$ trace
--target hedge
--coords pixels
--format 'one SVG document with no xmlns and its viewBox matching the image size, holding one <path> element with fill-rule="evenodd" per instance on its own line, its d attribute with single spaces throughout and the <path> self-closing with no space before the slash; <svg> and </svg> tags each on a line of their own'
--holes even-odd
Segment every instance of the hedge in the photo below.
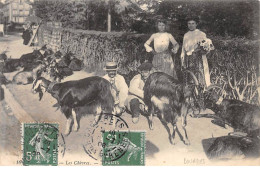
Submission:
<svg viewBox="0 0 260 169">
<path fill-rule="evenodd" d="M 51 35 L 51 32 L 55 31 L 61 31 L 61 43 L 60 50 L 64 53 L 68 52 L 72 52 L 76 57 L 84 62 L 85 68 L 88 71 L 102 71 L 106 61 L 117 61 L 122 72 L 124 72 L 130 69 L 135 69 L 140 64 L 140 60 L 144 60 L 149 54 L 146 53 L 143 45 L 145 41 L 149 38 L 149 35 L 137 34 L 132 34 L 120 32 L 113 32 L 109 33 L 105 32 L 79 30 L 52 28 L 52 31 L 51 28 L 45 26 L 40 29 L 39 34 L 39 40 L 41 45 L 43 45 L 43 30 L 48 31 Z"/>
<path fill-rule="evenodd" d="M 50 28 L 43 25 L 39 33 L 39 39 L 41 43 L 43 37 L 42 33 L 44 29 L 50 32 L 61 31 L 61 42 L 60 49 L 62 53 L 71 52 L 79 59 L 83 61 L 85 68 L 85 70 L 98 72 L 102 74 L 104 73 L 103 69 L 106 61 L 118 61 L 121 73 L 126 73 L 130 70 L 135 69 L 141 64 L 139 63 L 146 59 L 151 60 L 152 58 L 151 54 L 146 53 L 143 45 L 150 35 L 119 32 L 109 32 L 111 33 L 104 32 L 56 28 Z M 225 74 L 229 66 L 238 69 L 235 71 L 240 72 L 239 78 L 244 78 L 242 73 L 255 71 L 258 74 L 259 45 L 259 41 L 254 41 L 242 38 L 216 37 L 209 37 L 212 41 L 216 49 L 208 55 L 208 59 L 210 70 L 218 69 L 218 74 L 212 75 L 212 82 L 216 77 L 213 76 L 222 76 L 227 74 Z M 180 59 L 179 59 L 181 48 L 175 58 L 176 69 L 180 70 Z M 240 70 L 240 66 L 245 67 L 238 62 L 240 60 L 248 66 L 247 70 Z M 179 36 L 174 38 L 178 41 L 183 37 Z M 227 77 L 223 77 L 224 81 L 228 84 Z M 230 71 L 232 76 L 234 75 L 234 70 Z M 256 89 L 255 83 L 252 89 Z M 222 66 L 218 63 L 224 63 Z M 233 76 L 230 80 L 234 80 Z M 233 93 L 233 98 L 236 96 Z M 180 46 L 182 42 L 179 42 Z M 252 68 L 256 68 L 253 71 Z M 229 63 L 229 65 L 224 64 Z"/>
</svg>

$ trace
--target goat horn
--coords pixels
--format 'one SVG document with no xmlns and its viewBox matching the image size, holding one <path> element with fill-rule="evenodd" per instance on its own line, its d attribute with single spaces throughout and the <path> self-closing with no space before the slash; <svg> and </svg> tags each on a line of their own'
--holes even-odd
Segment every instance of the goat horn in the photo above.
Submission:
<svg viewBox="0 0 260 169">
<path fill-rule="evenodd" d="M 192 77 L 195 83 L 195 85 L 199 86 L 197 85 L 199 85 L 198 79 L 196 77 L 194 73 L 189 70 L 185 70 L 185 72 L 189 73 Z"/>
<path fill-rule="evenodd" d="M 204 90 L 207 91 L 214 88 L 218 88 L 221 89 L 221 95 L 225 95 L 226 93 L 225 89 L 223 88 L 225 87 L 221 88 L 220 86 L 214 84 L 212 85 L 211 85 Z"/>
<path fill-rule="evenodd" d="M 219 86 L 214 84 L 212 85 L 211 85 L 204 90 L 205 91 L 209 91 L 210 89 L 217 88 L 221 89 L 221 93 L 220 97 L 219 97 L 217 102 L 215 103 L 217 104 L 221 104 L 221 101 L 222 103 L 224 96 L 225 98 L 226 92 L 224 88 L 225 86 L 222 88 Z"/>
<path fill-rule="evenodd" d="M 208 86 L 210 87 L 205 88 L 205 91 L 207 91 L 214 88 L 218 88 L 222 90 L 224 90 L 224 89 L 217 85 L 213 84 L 213 85 Z"/>
</svg>

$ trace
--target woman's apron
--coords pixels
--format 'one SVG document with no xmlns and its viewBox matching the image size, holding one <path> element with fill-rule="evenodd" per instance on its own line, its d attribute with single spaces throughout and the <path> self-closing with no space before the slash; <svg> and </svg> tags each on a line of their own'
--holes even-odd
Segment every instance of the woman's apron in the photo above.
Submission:
<svg viewBox="0 0 260 169">
<path fill-rule="evenodd" d="M 154 52 L 153 64 L 155 71 L 162 72 L 163 72 L 169 75 L 175 77 L 173 78 L 177 79 L 176 72 L 174 68 L 174 64 L 173 59 L 169 50 L 166 50 L 166 51 L 158 53 L 156 52 Z"/>
<path fill-rule="evenodd" d="M 201 52 L 197 51 L 195 51 L 189 56 L 185 56 L 184 60 L 185 62 L 186 67 L 188 67 L 188 69 L 195 73 L 195 75 L 197 78 L 200 84 L 201 84 L 208 87 L 211 83 L 210 82 L 210 77 L 208 63 L 206 56 L 206 54 L 202 54 L 201 56 Z"/>
</svg>

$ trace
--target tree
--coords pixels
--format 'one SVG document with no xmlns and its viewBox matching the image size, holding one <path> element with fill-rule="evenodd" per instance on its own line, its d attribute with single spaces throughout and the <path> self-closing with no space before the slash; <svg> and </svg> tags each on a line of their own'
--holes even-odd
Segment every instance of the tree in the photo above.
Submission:
<svg viewBox="0 0 260 169">
<path fill-rule="evenodd" d="M 176 25 L 180 25 L 174 29 L 183 32 L 187 31 L 187 27 L 186 18 L 192 16 L 196 16 L 200 18 L 199 28 L 208 33 L 213 35 L 228 36 L 239 36 L 252 37 L 254 33 L 253 29 L 257 30 L 256 25 L 259 25 L 259 2 L 255 1 L 215 1 L 217 0 L 209 1 L 189 1 L 185 0 L 181 1 L 176 0 L 174 1 L 162 1 L 157 9 L 156 14 L 164 15 L 164 18 L 167 18 L 173 22 L 173 26 Z"/>
<path fill-rule="evenodd" d="M 155 28 L 156 16 L 160 15 L 164 18 L 168 20 L 171 29 L 169 31 L 174 35 L 182 37 L 184 33 L 188 31 L 187 27 L 186 18 L 190 16 L 195 16 L 199 17 L 200 21 L 198 28 L 207 33 L 213 35 L 227 36 L 236 37 L 236 36 L 252 38 L 258 38 L 259 31 L 259 2 L 255 1 L 235 1 L 213 0 L 209 1 L 199 0 L 195 0 L 191 1 L 187 0 L 107 0 L 80 0 L 75 1 L 69 0 L 42 0 L 33 2 L 33 6 L 36 10 L 36 15 L 47 21 L 61 21 L 65 27 L 81 29 L 105 31 L 122 31 L 142 33 L 150 33 L 156 31 Z"/>
</svg>

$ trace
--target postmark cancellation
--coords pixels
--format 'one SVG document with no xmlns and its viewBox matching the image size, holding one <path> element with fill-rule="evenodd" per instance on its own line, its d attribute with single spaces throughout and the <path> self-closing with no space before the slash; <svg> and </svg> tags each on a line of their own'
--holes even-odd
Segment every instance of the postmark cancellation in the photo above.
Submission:
<svg viewBox="0 0 260 169">
<path fill-rule="evenodd" d="M 102 165 L 107 166 L 114 165 L 112 166 L 121 165 L 127 165 L 129 166 L 133 165 L 140 166 L 144 166 L 145 164 L 145 132 L 143 131 L 131 131 L 127 132 L 121 131 L 106 131 L 104 132 L 103 133 L 103 148 Z"/>
</svg>

